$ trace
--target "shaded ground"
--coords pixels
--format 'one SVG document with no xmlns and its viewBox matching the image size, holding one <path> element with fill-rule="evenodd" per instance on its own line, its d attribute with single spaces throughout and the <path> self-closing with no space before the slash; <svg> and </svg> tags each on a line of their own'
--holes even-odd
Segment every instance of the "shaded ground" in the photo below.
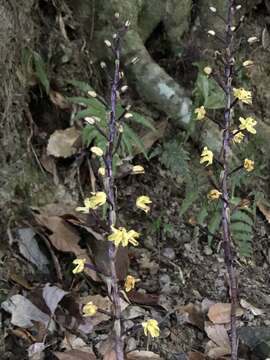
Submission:
<svg viewBox="0 0 270 360">
<path fill-rule="evenodd" d="M 74 226 L 74 208 L 82 201 L 82 191 L 90 192 L 88 162 L 74 156 L 64 160 L 54 160 L 46 156 L 46 144 L 54 130 L 70 127 L 70 108 L 62 108 L 43 92 L 31 68 L 26 71 L 20 62 L 6 66 L 4 81 L 11 80 L 4 88 L 7 101 L 3 107 L 4 118 L 2 135 L 4 142 L 2 177 L 6 213 L 3 209 L 4 226 L 0 250 L 0 301 L 2 302 L 15 295 L 23 295 L 49 316 L 51 311 L 42 302 L 41 290 L 47 282 L 73 294 L 74 298 L 70 301 L 76 310 L 62 302 L 58 308 L 56 330 L 51 333 L 41 321 L 35 321 L 31 327 L 17 326 L 11 323 L 10 313 L 2 310 L 1 342 L 1 359 L 27 359 L 27 350 L 31 344 L 46 340 L 47 348 L 37 358 L 53 359 L 58 358 L 53 352 L 61 350 L 64 354 L 69 345 L 61 343 L 63 339 L 74 333 L 76 339 L 80 338 L 101 357 L 113 321 L 104 319 L 87 336 L 85 329 L 78 331 L 78 323 L 82 322 L 76 303 L 86 296 L 97 294 L 106 298 L 106 288 L 102 283 L 93 281 L 89 276 L 74 277 L 71 272 L 71 262 L 75 256 L 65 242 L 70 233 L 63 233 L 68 223 L 76 233 L 71 239 L 73 243 L 80 241 L 79 250 L 88 250 L 86 233 L 80 228 Z M 129 350 L 148 348 L 166 359 L 183 359 L 189 351 L 205 353 L 209 339 L 204 330 L 206 314 L 211 303 L 228 302 L 228 285 L 222 253 L 218 241 L 213 243 L 212 250 L 208 247 L 206 230 L 190 224 L 195 209 L 191 208 L 183 217 L 179 215 L 184 193 L 183 178 L 175 177 L 160 165 L 157 156 L 148 163 L 139 155 L 132 162 L 143 162 L 146 170 L 146 176 L 124 176 L 118 181 L 120 221 L 141 232 L 142 236 L 140 247 L 130 249 L 129 256 L 131 273 L 140 279 L 135 292 L 130 294 L 131 308 L 125 319 L 128 334 L 127 346 Z M 56 17 L 54 5 L 41 1 L 38 12 L 30 13 L 34 8 L 20 5 L 24 11 L 20 13 L 21 33 L 32 33 L 35 27 L 35 37 L 31 36 L 31 43 L 24 37 L 20 40 L 24 47 L 32 47 L 39 51 L 49 63 L 48 75 L 52 80 L 52 88 L 55 93 L 63 91 L 64 86 L 61 80 L 71 76 L 80 79 L 89 79 L 100 93 L 106 93 L 106 83 L 93 64 L 89 63 L 89 56 L 79 35 L 79 25 L 70 18 L 67 30 L 71 43 L 66 43 L 58 28 L 47 20 Z M 251 262 L 237 261 L 240 299 L 244 299 L 264 312 L 256 315 L 249 308 L 239 318 L 239 326 L 266 328 L 269 337 L 270 314 L 269 265 L 269 225 L 263 214 L 258 210 L 253 246 L 254 256 Z M 191 70 L 190 63 L 198 58 L 191 46 L 187 46 L 180 60 L 172 56 L 168 62 L 165 53 L 157 50 L 160 43 L 164 46 L 162 31 L 159 27 L 146 44 L 151 54 L 172 75 L 188 87 L 193 83 L 195 74 Z M 36 229 L 38 242 L 48 262 L 48 271 L 43 272 L 29 262 L 19 249 L 17 229 L 23 227 Z M 38 226 L 29 207 L 56 204 L 56 209 L 50 208 L 51 214 L 66 222 L 58 234 L 67 253 L 58 249 L 51 237 L 51 223 L 46 219 Z M 268 80 L 264 78 L 269 57 L 263 50 L 258 50 L 262 69 L 251 75 L 257 82 L 257 96 L 263 105 L 267 100 Z M 161 324 L 161 338 L 148 344 L 142 333 L 141 326 L 135 327 L 148 317 L 156 318 Z M 152 212 L 146 216 L 136 211 L 134 216 L 134 199 L 141 194 L 150 195 L 153 201 Z M 242 359 L 265 359 L 253 344 L 248 347 L 241 346 Z M 11 39 L 6 54 L 15 53 L 14 58 L 21 58 Z M 256 110 L 263 113 L 263 119 L 267 122 L 268 106 Z M 24 86 L 28 88 L 24 96 L 10 96 L 19 93 Z M 144 108 L 134 93 L 138 108 Z M 67 8 L 62 8 L 64 16 L 70 16 Z M 49 45 L 44 49 L 42 45 L 47 39 Z M 15 66 L 18 72 L 7 72 Z M 18 115 L 23 107 L 24 111 L 23 118 Z M 75 321 L 73 325 L 67 324 L 71 318 Z M 16 162 L 10 161 L 18 153 Z M 254 31 L 262 28 L 255 24 Z M 17 178 L 21 180 L 14 186 L 14 182 Z M 189 75 L 182 78 L 182 71 Z M 263 338 L 260 332 L 258 343 Z M 27 78 L 20 78 L 21 72 Z M 40 213 L 48 215 L 43 209 Z M 13 40 L 12 30 L 9 35 Z M 81 350 L 86 348 L 79 344 Z"/>
</svg>

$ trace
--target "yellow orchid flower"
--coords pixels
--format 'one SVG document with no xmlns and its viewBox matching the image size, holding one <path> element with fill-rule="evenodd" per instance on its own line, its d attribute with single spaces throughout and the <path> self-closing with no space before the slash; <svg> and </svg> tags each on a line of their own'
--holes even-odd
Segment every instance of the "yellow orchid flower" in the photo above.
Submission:
<svg viewBox="0 0 270 360">
<path fill-rule="evenodd" d="M 127 292 L 131 291 L 135 286 L 136 282 L 140 281 L 141 280 L 137 279 L 130 275 L 128 275 L 125 280 L 125 285 L 124 283 L 125 291 Z"/>
<path fill-rule="evenodd" d="M 91 192 L 92 196 L 84 200 L 84 207 L 77 207 L 75 210 L 79 212 L 86 213 L 84 214 L 89 213 L 90 209 L 95 209 L 102 205 L 106 203 L 107 197 L 106 193 L 104 192 L 95 192 L 97 193 Z"/>
<path fill-rule="evenodd" d="M 98 170 L 98 174 L 101 176 L 105 176 L 106 171 L 105 168 L 106 167 L 100 167 Z"/>
<path fill-rule="evenodd" d="M 148 196 L 142 195 L 143 196 L 139 196 L 136 200 L 136 206 L 144 211 L 144 212 L 148 213 L 150 209 L 150 206 L 147 206 L 152 203 L 151 199 Z"/>
<path fill-rule="evenodd" d="M 108 237 L 108 240 L 114 242 L 114 244 L 117 248 L 120 244 L 121 245 L 124 247 L 128 246 L 129 242 L 130 243 L 134 246 L 138 246 L 139 242 L 135 239 L 137 238 L 141 235 L 140 234 L 133 230 L 128 231 L 123 227 L 119 227 L 118 229 L 112 226 L 112 235 L 111 233 Z"/>
<path fill-rule="evenodd" d="M 100 147 L 94 146 L 90 148 L 91 152 L 100 157 L 103 156 L 104 152 L 103 151 Z"/>
<path fill-rule="evenodd" d="M 134 165 L 132 168 L 132 174 L 144 174 L 145 172 L 144 167 L 140 165 Z"/>
<path fill-rule="evenodd" d="M 233 134 L 234 134 L 233 138 L 233 142 L 236 144 L 237 144 L 241 143 L 245 136 L 244 135 L 242 132 L 236 129 L 234 131 L 233 129 Z"/>
<path fill-rule="evenodd" d="M 85 214 L 89 213 L 91 207 L 90 206 L 91 202 L 90 204 L 90 198 L 86 198 L 84 201 L 84 205 L 86 206 L 82 207 L 78 207 L 74 210 Z"/>
<path fill-rule="evenodd" d="M 157 321 L 153 319 L 150 319 L 142 323 L 142 328 L 143 326 L 145 336 L 147 336 L 149 333 L 151 337 L 158 337 L 160 335 L 160 331 L 159 326 Z"/>
<path fill-rule="evenodd" d="M 202 106 L 197 108 L 194 110 L 194 112 L 197 116 L 197 120 L 201 120 L 205 118 L 206 112 L 205 108 L 206 107 Z"/>
<path fill-rule="evenodd" d="M 243 88 L 233 88 L 233 93 L 235 97 L 241 101 L 246 104 L 252 104 L 252 96 L 251 91 L 248 91 Z"/>
<path fill-rule="evenodd" d="M 82 310 L 83 312 L 83 316 L 85 317 L 94 316 L 96 314 L 97 310 L 98 309 L 96 305 L 95 306 L 91 300 L 90 302 L 89 302 L 83 306 Z"/>
<path fill-rule="evenodd" d="M 246 158 L 244 161 L 244 165 L 243 165 L 245 170 L 248 172 L 250 172 L 254 170 L 254 161 L 251 160 Z"/>
<path fill-rule="evenodd" d="M 200 162 L 201 164 L 205 162 L 207 162 L 206 166 L 208 166 L 212 164 L 213 162 L 213 152 L 206 147 L 204 147 L 202 152 L 201 154 L 201 158 Z"/>
<path fill-rule="evenodd" d="M 256 129 L 254 127 L 257 123 L 257 121 L 251 117 L 247 117 L 246 119 L 242 117 L 240 117 L 239 120 L 241 124 L 240 123 L 239 129 L 242 130 L 246 130 L 252 134 L 256 134 Z"/>
<path fill-rule="evenodd" d="M 86 259 L 82 259 L 76 258 L 78 259 L 73 260 L 72 264 L 76 265 L 76 266 L 72 271 L 73 274 L 76 274 L 82 272 L 84 270 Z"/>
<path fill-rule="evenodd" d="M 222 194 L 222 192 L 221 192 L 216 189 L 213 189 L 209 191 L 207 195 L 207 198 L 210 200 L 218 200 Z"/>
</svg>

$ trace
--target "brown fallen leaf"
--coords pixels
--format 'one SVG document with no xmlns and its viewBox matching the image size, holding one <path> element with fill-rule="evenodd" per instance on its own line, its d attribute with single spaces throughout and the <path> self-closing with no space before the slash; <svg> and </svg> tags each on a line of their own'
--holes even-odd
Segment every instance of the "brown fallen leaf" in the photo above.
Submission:
<svg viewBox="0 0 270 360">
<path fill-rule="evenodd" d="M 145 293 L 141 293 L 135 290 L 131 290 L 131 291 L 127 293 L 127 296 L 130 301 L 130 302 L 139 304 L 144 305 L 151 305 L 153 306 L 158 305 L 159 300 L 159 296 L 154 294 Z"/>
<path fill-rule="evenodd" d="M 93 354 L 89 354 L 91 353 L 81 351 L 81 350 L 74 349 L 64 352 L 53 352 L 54 355 L 60 360 L 96 360 L 96 356 Z"/>
<path fill-rule="evenodd" d="M 47 153 L 48 155 L 52 155 L 56 157 L 61 157 L 65 158 L 69 157 L 73 155 L 77 152 L 77 147 L 78 149 L 81 136 L 81 131 L 80 131 L 74 127 L 72 127 L 62 130 L 57 130 L 50 136 L 47 147 Z"/>
<path fill-rule="evenodd" d="M 231 304 L 227 303 L 217 303 L 211 306 L 210 307 L 208 313 L 208 318 L 215 324 L 223 324 L 230 323 L 231 313 Z M 242 316 L 244 312 L 242 308 L 238 307 L 236 310 L 236 316 L 238 317 Z"/>
<path fill-rule="evenodd" d="M 111 312 L 111 308 L 112 304 L 108 296 L 104 297 L 100 295 L 88 295 L 90 296 L 86 296 L 79 299 L 79 303 L 83 305 L 91 301 L 92 303 L 98 307 L 98 309 L 105 311 L 109 313 Z M 91 316 L 91 323 L 95 326 L 104 321 L 106 321 L 110 319 L 109 315 L 98 312 L 93 316 Z"/>
<path fill-rule="evenodd" d="M 21 275 L 23 274 L 18 274 L 11 270 L 11 272 L 9 274 L 9 279 L 14 282 L 18 284 L 20 286 L 28 290 L 30 290 L 34 287 Z"/>
<path fill-rule="evenodd" d="M 55 105 L 61 109 L 66 110 L 66 109 L 70 109 L 70 103 L 67 102 L 64 96 L 60 93 L 56 91 L 52 90 L 50 90 L 49 95 L 50 99 L 54 105 Z"/>
<path fill-rule="evenodd" d="M 127 354 L 126 359 L 129 360 L 164 360 L 159 355 L 154 353 L 150 351 L 142 351 L 136 350 Z"/>
<path fill-rule="evenodd" d="M 226 347 L 215 346 L 217 345 L 212 341 L 210 340 L 206 345 L 205 349 L 205 353 L 207 357 L 207 359 L 217 359 L 215 360 L 227 359 L 226 355 L 230 355 L 231 351 L 231 350 Z"/>
<path fill-rule="evenodd" d="M 182 306 L 176 308 L 176 312 L 177 316 L 182 316 L 184 321 L 188 323 L 197 327 L 202 330 L 204 329 L 204 315 L 202 311 L 200 306 L 195 304 L 189 303 L 188 305 Z"/>
<path fill-rule="evenodd" d="M 188 359 L 191 360 L 204 360 L 206 359 L 205 355 L 199 352 L 188 352 Z"/>
<path fill-rule="evenodd" d="M 210 340 L 211 340 L 217 345 L 220 347 L 229 349 L 230 352 L 230 342 L 229 337 L 224 325 L 216 324 L 211 324 L 213 323 L 207 321 L 206 323 L 205 321 L 205 331 Z"/>
<path fill-rule="evenodd" d="M 85 249 L 83 249 L 79 246 L 79 242 L 80 238 L 78 231 L 75 229 L 62 218 L 58 216 L 49 216 L 41 214 L 35 214 L 35 218 L 39 224 L 49 229 L 52 233 L 48 235 L 50 241 L 55 248 L 60 251 L 65 252 L 71 252 L 75 254 L 77 258 L 86 259 L 86 262 L 91 264 L 92 262 L 87 254 Z M 100 281 L 100 278 L 94 270 L 87 268 L 83 271 L 95 281 Z"/>
<path fill-rule="evenodd" d="M 257 204 L 257 206 L 258 208 L 265 217 L 268 222 L 269 224 L 270 222 L 270 205 L 268 205 L 269 203 L 266 204 L 266 203 L 262 201 L 258 201 Z"/>
</svg>

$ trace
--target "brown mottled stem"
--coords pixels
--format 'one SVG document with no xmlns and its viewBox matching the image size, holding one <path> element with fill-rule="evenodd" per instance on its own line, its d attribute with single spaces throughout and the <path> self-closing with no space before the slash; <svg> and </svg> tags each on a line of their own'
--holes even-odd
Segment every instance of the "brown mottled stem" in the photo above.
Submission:
<svg viewBox="0 0 270 360">
<path fill-rule="evenodd" d="M 229 191 L 228 186 L 228 180 L 229 172 L 228 167 L 230 152 L 230 135 L 231 113 L 231 109 L 237 103 L 232 100 L 232 81 L 234 62 L 232 53 L 233 37 L 233 33 L 231 30 L 235 4 L 234 0 L 227 0 L 228 4 L 228 10 L 226 28 L 225 64 L 225 85 L 226 89 L 225 93 L 226 99 L 226 104 L 224 114 L 224 126 L 222 148 L 221 155 L 222 153 L 222 158 L 223 168 L 221 180 L 222 196 L 222 232 L 224 252 L 225 261 L 228 273 L 230 285 L 231 313 L 231 335 L 230 339 L 231 343 L 231 360 L 238 360 L 238 344 L 236 318 L 236 310 L 238 301 L 237 286 L 236 271 L 234 265 L 234 256 L 233 252 L 230 225 Z"/>
<path fill-rule="evenodd" d="M 107 178 L 104 184 L 108 199 L 109 208 L 108 211 L 108 227 L 115 226 L 116 220 L 116 203 L 114 187 L 113 162 L 114 148 L 114 144 L 117 138 L 116 108 L 117 94 L 119 88 L 120 52 L 120 33 L 117 33 L 114 42 L 114 51 L 113 51 L 115 58 L 114 74 L 111 86 L 110 108 L 109 129 L 109 138 L 107 150 L 104 159 L 107 172 Z M 109 247 L 109 259 L 111 290 L 108 285 L 109 294 L 112 298 L 114 309 L 114 317 L 115 315 L 114 326 L 115 350 L 117 360 L 124 360 L 123 342 L 122 337 L 121 312 L 120 299 L 118 287 L 118 280 L 116 272 L 116 262 L 115 264 L 117 248 L 111 241 Z"/>
</svg>

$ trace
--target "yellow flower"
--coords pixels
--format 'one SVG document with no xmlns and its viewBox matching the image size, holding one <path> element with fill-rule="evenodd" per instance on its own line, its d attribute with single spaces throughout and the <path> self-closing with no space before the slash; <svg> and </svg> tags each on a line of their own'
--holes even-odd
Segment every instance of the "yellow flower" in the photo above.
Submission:
<svg viewBox="0 0 270 360">
<path fill-rule="evenodd" d="M 234 131 L 233 129 L 233 134 L 234 134 L 233 138 L 233 142 L 237 144 L 241 143 L 244 138 L 244 134 L 240 131 L 236 129 Z"/>
<path fill-rule="evenodd" d="M 248 91 L 242 88 L 233 88 L 233 92 L 234 96 L 244 103 L 247 104 L 252 104 L 252 96 L 251 91 Z"/>
<path fill-rule="evenodd" d="M 201 163 L 207 162 L 206 166 L 208 166 L 212 164 L 213 162 L 213 152 L 206 147 L 205 146 L 201 154 L 201 158 L 200 163 L 203 164 Z"/>
<path fill-rule="evenodd" d="M 100 206 L 106 203 L 107 197 L 106 193 L 102 192 L 98 192 L 96 193 L 92 192 L 91 194 L 94 195 L 89 198 L 85 199 L 84 202 L 85 207 L 77 207 L 76 210 L 77 211 L 84 213 L 89 213 L 90 208 L 91 209 L 95 209 Z"/>
<path fill-rule="evenodd" d="M 79 212 L 81 212 L 85 214 L 89 213 L 91 207 L 90 206 L 90 198 L 86 198 L 84 201 L 84 205 L 86 206 L 82 207 L 77 207 L 75 210 Z"/>
<path fill-rule="evenodd" d="M 129 275 L 128 275 L 125 280 L 125 285 L 124 283 L 125 291 L 127 292 L 131 291 L 135 286 L 136 282 L 140 281 L 138 280 L 140 279 L 135 279 L 133 276 Z"/>
<path fill-rule="evenodd" d="M 212 189 L 212 190 L 208 192 L 207 197 L 210 200 L 218 200 L 219 198 L 222 194 L 221 192 L 216 189 Z"/>
<path fill-rule="evenodd" d="M 83 316 L 85 317 L 92 316 L 96 314 L 97 310 L 98 309 L 96 305 L 95 306 L 91 300 L 90 302 L 89 302 L 83 306 L 82 310 L 83 312 Z"/>
<path fill-rule="evenodd" d="M 105 176 L 106 170 L 105 172 L 105 167 L 100 167 L 98 170 L 98 174 L 101 176 Z"/>
<path fill-rule="evenodd" d="M 210 66 L 206 66 L 206 68 L 205 66 L 203 70 L 205 74 L 209 76 L 212 72 L 212 68 Z"/>
<path fill-rule="evenodd" d="M 245 67 L 249 67 L 255 64 L 254 63 L 252 60 L 247 60 L 245 61 L 244 61 L 242 65 Z"/>
<path fill-rule="evenodd" d="M 76 266 L 72 271 L 73 274 L 76 274 L 82 272 L 84 270 L 86 259 L 80 259 L 76 258 L 78 259 L 73 260 L 72 264 L 76 265 Z"/>
<path fill-rule="evenodd" d="M 200 107 L 195 109 L 194 113 L 197 115 L 197 120 L 201 120 L 205 118 L 206 112 L 205 107 L 203 106 Z"/>
<path fill-rule="evenodd" d="M 151 207 L 147 205 L 152 203 L 152 202 L 150 198 L 148 196 L 142 195 L 143 196 L 139 196 L 136 200 L 136 206 L 141 209 L 147 213 L 149 212 L 150 208 Z"/>
<path fill-rule="evenodd" d="M 124 247 L 128 246 L 129 242 L 130 243 L 134 246 L 138 246 L 139 242 L 135 239 L 137 238 L 141 235 L 140 234 L 133 230 L 127 231 L 124 227 L 114 228 L 112 225 L 111 229 L 112 228 L 113 233 L 108 236 L 108 240 L 114 242 L 114 244 L 117 248 L 120 244 L 121 245 Z"/>
<path fill-rule="evenodd" d="M 132 168 L 132 173 L 135 174 L 144 174 L 145 172 L 144 167 L 140 165 L 134 165 Z"/>
<path fill-rule="evenodd" d="M 96 146 L 94 146 L 90 148 L 91 152 L 98 156 L 102 156 L 103 154 L 103 150 L 100 148 Z"/>
<path fill-rule="evenodd" d="M 241 123 L 239 127 L 241 131 L 242 130 L 246 130 L 252 134 L 256 134 L 256 129 L 254 127 L 257 123 L 257 121 L 251 117 L 247 117 L 245 120 L 243 117 L 240 117 L 239 119 Z"/>
<path fill-rule="evenodd" d="M 243 165 L 246 171 L 249 172 L 253 171 L 254 169 L 254 161 L 253 161 L 249 159 L 245 159 L 244 161 L 244 165 Z"/>
<path fill-rule="evenodd" d="M 151 319 L 144 322 L 142 322 L 142 328 L 143 326 L 145 336 L 147 336 L 149 333 L 151 337 L 158 337 L 160 335 L 160 331 L 159 326 L 157 321 L 153 319 Z"/>
</svg>

